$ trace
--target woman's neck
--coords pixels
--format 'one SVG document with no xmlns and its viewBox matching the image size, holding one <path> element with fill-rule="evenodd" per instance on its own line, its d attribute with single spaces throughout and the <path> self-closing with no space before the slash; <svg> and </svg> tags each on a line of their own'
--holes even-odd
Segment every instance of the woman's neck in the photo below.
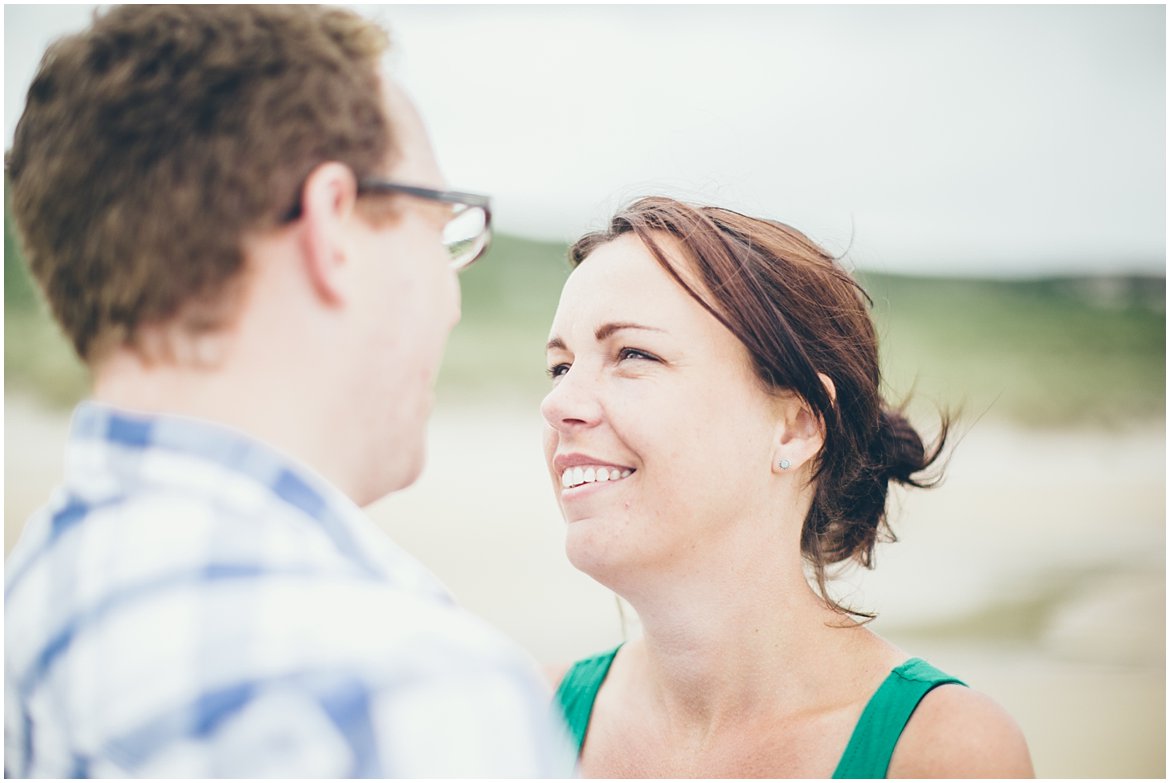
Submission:
<svg viewBox="0 0 1170 783">
<path fill-rule="evenodd" d="M 698 575 L 672 580 L 655 578 L 653 588 L 627 597 L 641 619 L 643 638 L 630 645 L 631 675 L 643 681 L 646 695 L 672 724 L 703 732 L 761 717 L 832 705 L 839 691 L 844 699 L 857 693 L 841 687 L 849 678 L 847 661 L 859 651 L 859 646 L 873 644 L 877 638 L 848 618 L 832 611 L 808 586 L 798 560 L 786 570 L 777 568 L 773 557 L 768 572 L 746 565 L 711 578 Z"/>
</svg>

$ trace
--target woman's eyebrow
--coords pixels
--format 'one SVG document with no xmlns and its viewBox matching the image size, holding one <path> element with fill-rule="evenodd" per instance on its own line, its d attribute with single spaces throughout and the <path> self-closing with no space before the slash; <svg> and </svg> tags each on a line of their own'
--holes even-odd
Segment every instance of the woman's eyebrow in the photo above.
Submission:
<svg viewBox="0 0 1170 783">
<path fill-rule="evenodd" d="M 599 326 L 595 332 L 595 339 L 600 342 L 606 339 L 619 331 L 630 329 L 634 329 L 658 332 L 664 332 L 665 330 L 659 328 L 632 322 L 612 322 Z"/>
<path fill-rule="evenodd" d="M 595 331 L 595 339 L 599 342 L 603 341 L 619 331 L 630 329 L 635 329 L 662 333 L 666 331 L 659 328 L 632 322 L 609 322 L 598 327 Z M 559 337 L 553 337 L 547 343 L 546 350 L 568 350 L 565 342 Z"/>
</svg>

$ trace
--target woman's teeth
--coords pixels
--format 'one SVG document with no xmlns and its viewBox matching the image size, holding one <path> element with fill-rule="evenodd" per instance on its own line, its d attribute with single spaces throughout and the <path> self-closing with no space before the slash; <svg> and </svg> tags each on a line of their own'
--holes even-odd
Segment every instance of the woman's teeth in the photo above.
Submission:
<svg viewBox="0 0 1170 783">
<path fill-rule="evenodd" d="M 598 467 L 575 467 L 565 469 L 562 475 L 562 488 L 569 488 L 588 483 L 613 481 L 617 481 L 628 477 L 633 471 L 629 469 Z"/>
</svg>

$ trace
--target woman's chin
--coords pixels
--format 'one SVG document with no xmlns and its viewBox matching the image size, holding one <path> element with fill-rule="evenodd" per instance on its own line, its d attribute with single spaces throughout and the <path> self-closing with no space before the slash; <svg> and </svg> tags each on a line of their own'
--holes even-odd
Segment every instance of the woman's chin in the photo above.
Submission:
<svg viewBox="0 0 1170 783">
<path fill-rule="evenodd" d="M 634 574 L 638 567 L 638 561 L 628 546 L 623 546 L 622 540 L 609 534 L 600 520 L 588 519 L 571 523 L 566 531 L 565 550 L 567 558 L 574 567 L 610 589 L 617 590 L 620 583 Z"/>
</svg>

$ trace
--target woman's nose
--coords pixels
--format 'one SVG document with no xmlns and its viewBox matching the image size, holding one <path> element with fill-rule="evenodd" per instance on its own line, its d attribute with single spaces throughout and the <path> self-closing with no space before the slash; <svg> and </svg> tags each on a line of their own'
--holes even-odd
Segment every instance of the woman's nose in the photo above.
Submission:
<svg viewBox="0 0 1170 783">
<path fill-rule="evenodd" d="M 554 387 L 545 397 L 541 404 L 541 412 L 549 426 L 560 432 L 567 432 L 577 428 L 589 427 L 597 424 L 601 417 L 601 407 L 596 386 L 583 372 L 571 367 L 556 383 Z"/>
</svg>

